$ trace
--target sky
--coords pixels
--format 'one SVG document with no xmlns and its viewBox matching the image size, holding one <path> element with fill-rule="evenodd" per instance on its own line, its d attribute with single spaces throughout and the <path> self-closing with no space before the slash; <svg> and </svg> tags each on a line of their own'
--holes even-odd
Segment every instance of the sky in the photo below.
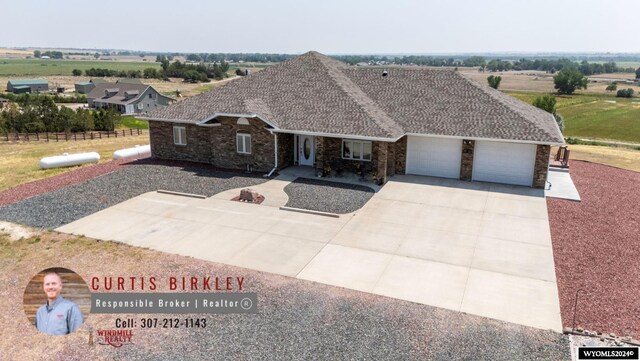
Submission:
<svg viewBox="0 0 640 361">
<path fill-rule="evenodd" d="M 454 0 L 450 1 L 384 0 L 261 0 L 226 1 L 210 0 L 117 0 L 101 1 L 67 0 L 0 0 L 1 26 L 0 47 L 43 47 L 140 50 L 153 52 L 216 53 L 280 53 L 297 54 L 312 50 L 328 54 L 420 54 L 509 52 L 526 53 L 559 52 L 640 53 L 640 43 L 635 35 L 639 24 L 640 0 Z"/>
</svg>

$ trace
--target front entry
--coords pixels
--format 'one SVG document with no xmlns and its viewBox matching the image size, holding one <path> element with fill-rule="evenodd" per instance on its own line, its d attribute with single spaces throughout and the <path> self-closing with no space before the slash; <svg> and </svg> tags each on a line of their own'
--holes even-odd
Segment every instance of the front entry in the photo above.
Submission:
<svg viewBox="0 0 640 361">
<path fill-rule="evenodd" d="M 314 156 L 315 152 L 314 147 L 314 137 L 305 135 L 296 135 L 296 156 L 299 165 L 306 166 L 314 166 Z"/>
</svg>

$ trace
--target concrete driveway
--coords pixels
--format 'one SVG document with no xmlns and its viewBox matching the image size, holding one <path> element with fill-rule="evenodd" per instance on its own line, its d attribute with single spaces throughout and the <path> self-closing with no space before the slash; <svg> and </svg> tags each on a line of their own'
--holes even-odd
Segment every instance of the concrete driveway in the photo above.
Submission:
<svg viewBox="0 0 640 361">
<path fill-rule="evenodd" d="M 234 191 L 222 193 L 208 199 L 201 199 L 150 192 L 59 228 L 58 231 L 125 243 L 232 265 L 309 280 L 497 319 L 538 328 L 561 331 L 560 312 L 546 203 L 542 192 L 534 189 L 413 176 L 394 176 L 360 211 L 335 218 L 287 211 L 279 209 L 288 199 L 277 191 L 287 184 L 287 179 L 277 179 L 258 186 L 264 194 L 270 194 L 272 202 L 255 205 L 229 201 Z"/>
</svg>

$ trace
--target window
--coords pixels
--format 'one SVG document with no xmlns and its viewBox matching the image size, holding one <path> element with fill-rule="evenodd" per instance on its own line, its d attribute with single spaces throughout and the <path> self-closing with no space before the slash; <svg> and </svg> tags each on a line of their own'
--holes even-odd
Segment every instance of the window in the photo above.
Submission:
<svg viewBox="0 0 640 361">
<path fill-rule="evenodd" d="M 371 159 L 371 151 L 372 147 L 371 142 L 367 141 L 343 140 L 343 146 L 342 157 L 345 159 L 361 160 L 370 161 Z"/>
<path fill-rule="evenodd" d="M 142 103 L 138 103 L 137 106 L 139 110 L 143 110 L 144 108 L 144 104 Z"/>
<path fill-rule="evenodd" d="M 174 126 L 173 128 L 173 132 L 174 144 L 179 145 L 185 145 L 187 144 L 186 139 L 186 128 L 183 126 Z"/>
<path fill-rule="evenodd" d="M 242 133 L 237 133 L 236 139 L 237 141 L 237 152 L 243 154 L 251 154 L 251 136 L 250 134 Z"/>
<path fill-rule="evenodd" d="M 153 99 L 153 95 L 151 92 L 149 95 L 149 99 Z"/>
</svg>

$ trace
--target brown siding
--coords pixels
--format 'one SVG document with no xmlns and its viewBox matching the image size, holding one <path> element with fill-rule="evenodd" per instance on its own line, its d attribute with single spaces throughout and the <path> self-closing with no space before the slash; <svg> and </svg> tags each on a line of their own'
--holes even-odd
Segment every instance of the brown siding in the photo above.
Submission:
<svg viewBox="0 0 640 361">
<path fill-rule="evenodd" d="M 547 177 L 549 161 L 550 153 L 550 145 L 538 145 L 536 152 L 536 157 L 534 169 L 533 186 L 535 188 L 545 188 Z"/>
<path fill-rule="evenodd" d="M 220 125 L 211 127 L 201 126 L 190 124 L 177 124 L 165 122 L 150 121 L 150 140 L 152 151 L 152 156 L 157 158 L 179 160 L 185 160 L 211 164 L 219 168 L 232 169 L 246 169 L 248 164 L 255 171 L 270 171 L 274 165 L 274 136 L 265 128 L 266 124 L 258 119 L 249 119 L 249 125 L 237 125 L 237 118 L 225 118 L 218 118 Z M 239 130 L 251 134 L 251 154 L 242 154 L 236 152 L 236 135 Z M 173 141 L 173 125 L 186 126 L 186 146 L 175 145 Z M 282 161 L 286 161 L 286 154 L 283 153 Z"/>
<path fill-rule="evenodd" d="M 191 124 L 177 124 L 165 122 L 149 121 L 150 141 L 152 157 L 157 158 L 175 160 L 184 160 L 205 163 L 209 163 L 211 156 L 211 147 L 209 143 L 211 128 L 201 127 Z M 173 125 L 186 127 L 186 145 L 178 145 L 174 144 L 173 135 Z"/>
<path fill-rule="evenodd" d="M 290 134 L 278 133 L 278 168 L 282 169 L 288 166 L 293 165 L 294 159 L 294 135 Z"/>
<path fill-rule="evenodd" d="M 342 140 L 347 138 L 319 137 L 315 137 L 316 153 L 316 169 L 324 169 L 327 165 L 333 170 L 341 169 L 348 172 L 359 172 L 364 170 L 368 177 L 374 174 L 380 179 L 386 181 L 387 176 L 390 175 L 388 165 L 389 154 L 388 149 L 393 147 L 393 143 L 372 141 L 372 157 L 371 161 L 363 161 L 344 159 L 342 157 Z"/>
<path fill-rule="evenodd" d="M 462 140 L 462 151 L 460 171 L 460 180 L 468 181 L 472 181 L 474 152 L 475 142 L 474 140 Z"/>
<path fill-rule="evenodd" d="M 407 136 L 405 136 L 394 143 L 395 163 L 395 174 L 406 174 L 406 164 L 407 142 Z"/>
</svg>

